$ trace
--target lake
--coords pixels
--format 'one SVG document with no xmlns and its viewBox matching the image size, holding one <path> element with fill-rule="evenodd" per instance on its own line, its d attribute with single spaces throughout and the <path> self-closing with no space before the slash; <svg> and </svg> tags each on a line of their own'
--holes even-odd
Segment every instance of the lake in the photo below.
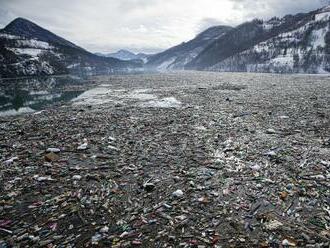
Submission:
<svg viewBox="0 0 330 248">
<path fill-rule="evenodd" d="M 329 80 L 329 76 L 315 75 L 299 75 L 295 74 L 291 75 L 240 73 L 219 73 L 197 72 L 174 72 L 170 73 L 158 73 L 119 75 L 95 76 L 92 77 L 67 75 L 67 76 L 38 77 L 7 79 L 0 80 L 0 117 L 9 116 L 40 111 L 50 106 L 60 106 L 69 102 L 79 105 L 97 105 L 108 104 L 113 105 L 120 104 L 144 107 L 177 107 L 182 105 L 178 98 L 187 97 L 191 92 L 199 89 L 203 96 L 203 88 L 212 88 L 214 92 L 226 90 L 229 92 L 238 90 L 247 87 L 253 92 L 259 91 L 259 89 L 253 89 L 252 85 L 260 85 L 261 88 L 266 88 L 271 89 L 276 85 L 281 88 L 281 85 L 293 84 L 298 89 L 304 84 L 316 84 L 321 83 L 322 85 Z M 189 97 L 188 101 L 198 102 L 201 98 L 197 97 L 193 98 Z"/>
<path fill-rule="evenodd" d="M 28 78 L 6 79 L 0 81 L 0 116 L 7 116 L 33 112 L 42 110 L 47 106 L 67 102 L 84 92 L 83 87 L 87 84 L 86 78 L 71 76 L 59 76 L 55 77 L 36 77 Z"/>
</svg>

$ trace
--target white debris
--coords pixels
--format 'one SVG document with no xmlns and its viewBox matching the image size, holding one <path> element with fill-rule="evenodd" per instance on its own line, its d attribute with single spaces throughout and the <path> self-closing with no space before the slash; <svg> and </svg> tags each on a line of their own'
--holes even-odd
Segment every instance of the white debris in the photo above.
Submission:
<svg viewBox="0 0 330 248">
<path fill-rule="evenodd" d="M 264 154 L 267 156 L 273 157 L 277 156 L 277 153 L 275 151 L 270 151 Z"/>
<path fill-rule="evenodd" d="M 102 235 L 98 233 L 94 235 L 91 240 L 93 245 L 97 245 L 100 240 L 102 239 Z"/>
<path fill-rule="evenodd" d="M 78 146 L 77 150 L 86 150 L 88 146 L 88 143 L 86 142 Z"/>
<path fill-rule="evenodd" d="M 169 98 L 164 98 L 162 99 L 149 101 L 141 104 L 141 107 L 161 108 L 178 108 L 183 104 L 175 98 L 173 97 L 167 97 Z"/>
<path fill-rule="evenodd" d="M 74 180 L 81 180 L 82 176 L 80 175 L 75 175 L 71 178 Z"/>
<path fill-rule="evenodd" d="M 252 166 L 251 165 L 251 169 L 255 171 L 257 171 L 261 169 L 261 166 L 257 164 L 256 164 Z"/>
<path fill-rule="evenodd" d="M 4 162 L 5 165 L 9 165 L 13 163 L 14 161 L 18 160 L 18 157 L 13 157 L 5 161 Z"/>
<path fill-rule="evenodd" d="M 173 196 L 178 197 L 182 197 L 184 193 L 183 192 L 183 191 L 179 189 L 179 190 L 174 191 L 172 194 Z"/>
<path fill-rule="evenodd" d="M 100 229 L 100 233 L 108 233 L 109 231 L 109 227 L 105 226 Z"/>
<path fill-rule="evenodd" d="M 296 247 L 296 244 L 292 242 L 291 243 L 288 239 L 284 239 L 282 242 L 282 245 L 285 246 L 289 246 Z"/>
<path fill-rule="evenodd" d="M 32 114 L 34 115 L 38 115 L 43 113 L 44 112 L 46 111 L 44 110 L 39 111 Z"/>
<path fill-rule="evenodd" d="M 309 177 L 312 179 L 319 180 L 324 180 L 327 178 L 323 175 L 313 175 Z"/>
<path fill-rule="evenodd" d="M 49 148 L 48 147 L 47 152 L 59 153 L 61 150 L 58 148 Z"/>
<path fill-rule="evenodd" d="M 39 55 L 45 51 L 46 50 L 41 49 L 29 48 L 8 48 L 6 49 L 10 50 L 16 54 L 19 55 L 23 54 L 28 55 L 32 57 L 38 57 L 38 55 Z"/>
<path fill-rule="evenodd" d="M 120 238 L 122 238 L 128 235 L 130 233 L 126 231 L 124 231 L 120 236 Z"/>
<path fill-rule="evenodd" d="M 55 181 L 55 179 L 53 179 L 49 176 L 44 176 L 34 175 L 33 177 L 36 181 L 40 182 L 47 181 Z"/>
<path fill-rule="evenodd" d="M 118 151 L 119 149 L 113 146 L 109 145 L 108 147 L 109 149 Z"/>
<path fill-rule="evenodd" d="M 266 229 L 271 230 L 275 230 L 284 225 L 283 224 L 283 223 L 280 222 L 276 220 L 273 220 L 265 224 Z"/>
<path fill-rule="evenodd" d="M 266 132 L 268 134 L 274 134 L 277 132 L 273 129 L 267 129 Z"/>
</svg>

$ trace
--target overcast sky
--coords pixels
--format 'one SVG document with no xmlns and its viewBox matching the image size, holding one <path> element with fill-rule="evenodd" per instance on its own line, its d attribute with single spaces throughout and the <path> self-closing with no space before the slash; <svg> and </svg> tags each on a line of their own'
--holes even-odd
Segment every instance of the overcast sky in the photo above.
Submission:
<svg viewBox="0 0 330 248">
<path fill-rule="evenodd" d="M 61 36 L 93 52 L 111 52 L 122 48 L 131 50 L 135 52 L 157 52 L 192 38 L 202 30 L 213 25 L 223 24 L 234 26 L 254 18 L 269 18 L 273 16 L 282 16 L 290 13 L 307 12 L 325 5 L 324 0 L 0 0 L 0 24 L 2 28 L 16 17 L 24 17 Z"/>
</svg>

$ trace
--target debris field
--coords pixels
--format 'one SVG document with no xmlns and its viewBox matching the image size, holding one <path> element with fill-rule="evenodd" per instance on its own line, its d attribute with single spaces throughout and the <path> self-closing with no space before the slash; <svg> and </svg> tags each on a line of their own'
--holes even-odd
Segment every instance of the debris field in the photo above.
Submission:
<svg viewBox="0 0 330 248">
<path fill-rule="evenodd" d="M 189 72 L 173 73 L 119 76 L 100 76 L 92 79 L 98 83 L 73 101 L 47 107 L 44 111 L 9 117 L 0 117 L 0 247 L 251 247 L 330 247 L 330 81 L 328 76 Z"/>
</svg>

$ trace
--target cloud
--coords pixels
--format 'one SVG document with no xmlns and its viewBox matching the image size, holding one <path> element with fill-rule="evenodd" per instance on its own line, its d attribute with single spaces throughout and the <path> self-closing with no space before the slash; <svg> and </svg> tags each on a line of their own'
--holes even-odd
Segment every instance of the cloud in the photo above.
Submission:
<svg viewBox="0 0 330 248">
<path fill-rule="evenodd" d="M 290 13 L 305 12 L 320 7 L 322 0 L 296 0 L 292 1 L 284 0 L 177 0 L 59 0 L 0 0 L 0 25 L 4 26 L 16 17 L 24 17 L 77 44 L 91 51 L 110 52 L 121 48 L 130 49 L 136 52 L 144 51 L 151 52 L 159 51 L 188 40 L 204 29 L 214 25 L 224 24 L 234 26 L 256 17 L 269 18 L 276 15 L 280 16 Z"/>
<path fill-rule="evenodd" d="M 203 31 L 210 27 L 214 26 L 223 25 L 231 25 L 231 23 L 223 20 L 221 20 L 214 18 L 205 18 L 201 20 L 197 27 L 197 29 L 198 33 Z"/>
<path fill-rule="evenodd" d="M 296 0 L 292 1 L 284 0 L 229 0 L 234 3 L 233 8 L 239 11 L 244 12 L 244 18 L 268 18 L 272 16 L 283 16 L 287 14 L 293 14 L 303 12 L 307 12 L 318 8 L 325 4 L 323 0 Z"/>
</svg>

